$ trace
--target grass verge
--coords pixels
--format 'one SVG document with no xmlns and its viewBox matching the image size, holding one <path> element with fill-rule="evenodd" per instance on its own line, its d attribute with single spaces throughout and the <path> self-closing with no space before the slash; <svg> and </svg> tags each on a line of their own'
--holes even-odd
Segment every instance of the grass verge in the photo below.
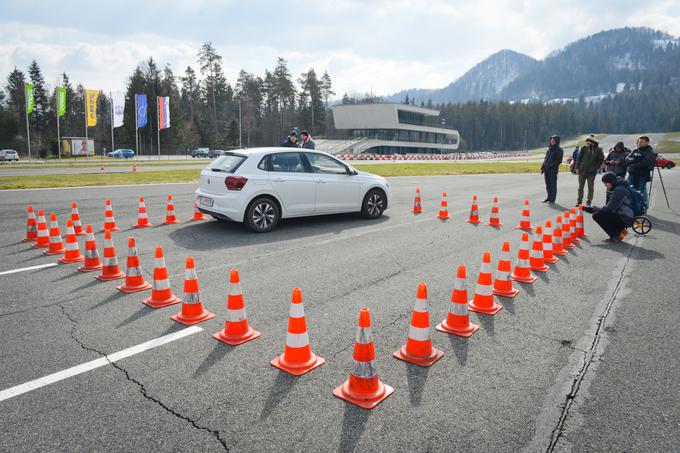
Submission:
<svg viewBox="0 0 680 453">
<path fill-rule="evenodd" d="M 99 168 L 100 164 L 97 160 L 89 163 L 83 162 L 84 163 L 75 162 L 55 163 L 51 162 L 44 164 L 0 163 L 0 170 L 35 169 L 50 169 L 73 168 Z M 146 167 L 169 166 L 194 166 L 203 164 L 208 165 L 210 161 L 205 160 L 203 161 L 198 160 L 194 161 L 164 161 L 104 161 L 105 168 L 113 167 L 118 168 L 128 167 L 131 169 L 134 162 L 138 168 Z"/>
<path fill-rule="evenodd" d="M 539 173 L 542 162 L 481 162 L 465 163 L 455 162 L 453 163 L 434 163 L 412 164 L 392 164 L 354 165 L 357 170 L 365 171 L 383 176 L 418 176 L 451 175 L 494 174 L 521 173 Z M 568 167 L 565 163 L 562 167 L 562 171 L 568 171 Z"/>
<path fill-rule="evenodd" d="M 669 154 L 680 153 L 680 132 L 673 132 L 664 134 L 658 144 L 655 150 L 656 152 L 661 153 Z"/>
</svg>

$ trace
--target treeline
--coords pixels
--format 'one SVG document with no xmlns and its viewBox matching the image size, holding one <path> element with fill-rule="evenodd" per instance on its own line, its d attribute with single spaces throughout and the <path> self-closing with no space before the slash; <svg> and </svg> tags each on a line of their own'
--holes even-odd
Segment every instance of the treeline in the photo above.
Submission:
<svg viewBox="0 0 680 453">
<path fill-rule="evenodd" d="M 222 57 L 209 41 L 197 52 L 197 67 L 187 66 L 181 75 L 176 75 L 168 63 L 162 69 L 152 57 L 134 69 L 127 82 L 124 126 L 114 129 L 115 148 L 135 148 L 135 93 L 147 93 L 149 104 L 147 126 L 139 130 L 139 151 L 143 154 L 155 153 L 157 149 L 157 115 L 155 106 L 156 96 L 170 96 L 171 127 L 160 132 L 162 153 L 182 153 L 197 147 L 224 148 L 237 147 L 240 141 L 246 147 L 278 145 L 292 128 L 307 129 L 313 135 L 327 135 L 328 126 L 328 105 L 333 95 L 331 76 L 326 72 L 319 76 L 312 67 L 294 80 L 285 59 L 279 58 L 274 69 L 261 76 L 242 70 L 236 80 L 230 83 L 223 74 Z M 35 108 L 29 116 L 32 149 L 38 154 L 57 153 L 56 87 L 47 85 L 37 61 L 33 61 L 25 73 L 16 68 L 8 75 L 4 89 L 0 88 L 0 148 L 14 148 L 23 154 L 27 151 L 24 84 L 33 83 Z M 61 137 L 83 137 L 85 133 L 85 90 L 97 87 L 74 85 L 67 73 L 59 75 L 58 85 L 66 89 L 66 113 L 60 120 Z M 96 127 L 89 128 L 89 137 L 95 139 L 95 150 L 111 149 L 111 117 L 108 93 L 102 91 L 99 96 Z M 241 134 L 239 138 L 239 109 L 242 121 Z"/>
</svg>

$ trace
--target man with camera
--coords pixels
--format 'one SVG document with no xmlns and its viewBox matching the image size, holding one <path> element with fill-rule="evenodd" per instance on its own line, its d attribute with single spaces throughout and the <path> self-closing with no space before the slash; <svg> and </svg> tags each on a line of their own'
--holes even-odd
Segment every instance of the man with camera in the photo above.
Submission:
<svg viewBox="0 0 680 453">
<path fill-rule="evenodd" d="M 655 167 L 656 159 L 653 149 L 649 144 L 649 137 L 645 136 L 640 136 L 637 140 L 637 148 L 628 155 L 625 160 L 627 167 L 628 175 L 628 182 L 636 189 L 641 192 L 646 204 L 648 205 L 647 183 L 651 181 L 652 173 Z"/>
</svg>

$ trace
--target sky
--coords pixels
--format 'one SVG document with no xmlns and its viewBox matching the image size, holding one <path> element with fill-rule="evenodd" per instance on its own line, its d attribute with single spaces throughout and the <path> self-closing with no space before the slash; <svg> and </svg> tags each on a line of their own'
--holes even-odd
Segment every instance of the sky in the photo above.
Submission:
<svg viewBox="0 0 680 453">
<path fill-rule="evenodd" d="M 110 0 L 88 1 L 70 0 L 30 2 L 14 0 L 2 0 L 0 8 L 0 81 L 15 67 L 25 70 L 33 59 L 37 60 L 49 84 L 54 85 L 60 73 L 66 71 L 74 83 L 81 82 L 88 88 L 109 91 L 125 90 L 126 82 L 135 67 L 151 55 L 163 67 L 167 62 L 179 76 L 189 64 L 197 70 L 196 53 L 202 43 L 210 40 L 223 57 L 225 74 L 232 84 L 241 69 L 260 75 L 275 66 L 277 56 L 285 58 L 294 77 L 312 67 L 320 74 L 326 69 L 332 77 L 336 94 L 369 92 L 383 96 L 408 88 L 437 88 L 447 85 L 489 55 L 506 48 L 540 59 L 573 41 L 603 30 L 628 26 L 646 26 L 680 36 L 680 0 L 474 0 L 371 0 L 281 0 L 277 1 L 235 0 Z"/>
</svg>

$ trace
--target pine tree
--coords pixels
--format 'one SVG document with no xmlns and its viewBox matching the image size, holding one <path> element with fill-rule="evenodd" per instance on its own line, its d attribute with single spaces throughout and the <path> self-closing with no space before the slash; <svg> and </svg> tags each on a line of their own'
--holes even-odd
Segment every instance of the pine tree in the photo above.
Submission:
<svg viewBox="0 0 680 453">
<path fill-rule="evenodd" d="M 28 69 L 29 77 L 33 85 L 34 103 L 34 109 L 29 119 L 32 128 L 35 133 L 35 141 L 39 149 L 45 148 L 44 140 L 48 125 L 48 116 L 51 109 L 43 75 L 41 70 L 35 59 L 33 60 Z"/>
<path fill-rule="evenodd" d="M 217 52 L 211 42 L 205 42 L 198 53 L 198 60 L 200 64 L 201 73 L 205 76 L 204 82 L 206 91 L 206 97 L 211 105 L 215 132 L 215 138 L 219 137 L 217 98 L 218 87 L 225 79 L 223 75 L 221 63 L 223 58 Z"/>
</svg>

